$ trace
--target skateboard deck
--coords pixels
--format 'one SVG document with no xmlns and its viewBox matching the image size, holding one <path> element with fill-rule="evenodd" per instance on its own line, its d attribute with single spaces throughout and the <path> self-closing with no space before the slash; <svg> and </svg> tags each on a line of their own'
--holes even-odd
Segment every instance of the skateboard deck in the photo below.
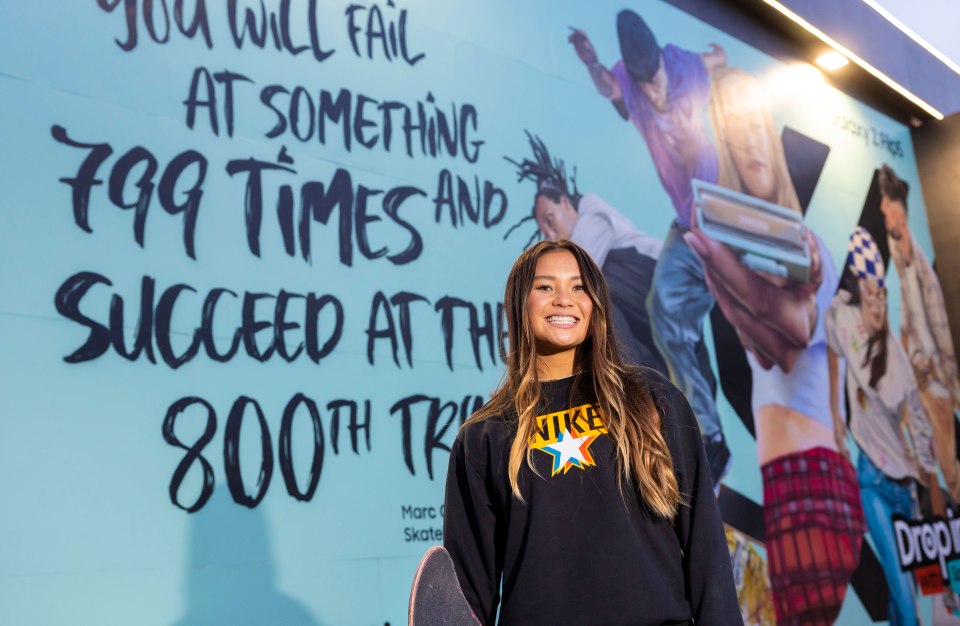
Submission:
<svg viewBox="0 0 960 626">
<path fill-rule="evenodd" d="M 408 626 L 480 626 L 480 622 L 475 616 L 460 587 L 451 557 L 442 546 L 434 546 L 427 550 L 420 562 L 416 572 L 411 591 L 408 613 Z"/>
<path fill-rule="evenodd" d="M 775 626 L 776 620 L 767 568 L 767 562 L 762 553 L 765 545 L 731 526 L 725 524 L 724 528 L 734 573 L 735 584 L 742 615 L 745 626 Z"/>
</svg>

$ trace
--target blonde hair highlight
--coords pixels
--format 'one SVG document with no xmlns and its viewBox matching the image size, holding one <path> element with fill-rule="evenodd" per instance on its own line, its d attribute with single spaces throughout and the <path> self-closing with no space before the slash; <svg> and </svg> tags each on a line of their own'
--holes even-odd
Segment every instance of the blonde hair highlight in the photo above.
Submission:
<svg viewBox="0 0 960 626">
<path fill-rule="evenodd" d="M 744 83 L 760 92 L 759 84 L 755 78 L 740 68 L 732 67 L 721 67 L 711 73 L 712 85 L 709 111 L 713 131 L 716 139 L 719 168 L 718 185 L 753 196 L 745 189 L 740 175 L 734 163 L 729 144 L 732 138 L 727 119 L 735 107 L 744 102 Z M 761 111 L 761 126 L 769 141 L 771 153 L 771 166 L 775 179 L 775 197 L 771 199 L 764 199 L 801 213 L 800 203 L 788 170 L 782 142 L 777 132 L 770 112 L 765 102 L 760 100 L 758 104 Z"/>
</svg>

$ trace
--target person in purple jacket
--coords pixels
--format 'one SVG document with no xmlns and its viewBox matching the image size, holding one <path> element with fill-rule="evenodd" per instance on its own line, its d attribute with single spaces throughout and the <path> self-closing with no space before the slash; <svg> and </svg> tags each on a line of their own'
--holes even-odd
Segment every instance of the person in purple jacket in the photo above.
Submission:
<svg viewBox="0 0 960 626">
<path fill-rule="evenodd" d="M 666 360 L 671 378 L 689 399 L 700 425 L 713 479 L 716 486 L 729 469 L 730 457 L 709 380 L 700 367 L 695 345 L 702 339 L 702 321 L 715 302 L 706 285 L 702 266 L 683 238 L 690 228 L 693 201 L 691 181 L 695 178 L 716 184 L 718 176 L 717 154 L 706 127 L 705 115 L 710 93 L 710 71 L 726 65 L 726 53 L 717 45 L 712 43 L 710 52 L 698 54 L 669 44 L 661 48 L 646 22 L 633 11 L 625 10 L 617 15 L 617 29 L 622 58 L 610 70 L 603 66 L 585 33 L 575 28 L 569 39 L 587 68 L 598 91 L 611 102 L 624 120 L 630 120 L 645 140 L 661 183 L 676 212 L 655 271 L 651 293 L 646 303 L 657 348 Z"/>
</svg>

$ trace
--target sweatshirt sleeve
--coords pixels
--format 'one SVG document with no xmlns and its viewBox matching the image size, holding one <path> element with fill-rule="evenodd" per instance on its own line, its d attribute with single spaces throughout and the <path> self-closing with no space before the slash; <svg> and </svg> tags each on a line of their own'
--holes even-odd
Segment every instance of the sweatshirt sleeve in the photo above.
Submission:
<svg viewBox="0 0 960 626">
<path fill-rule="evenodd" d="M 475 614 L 485 625 L 494 625 L 498 606 L 502 563 L 496 544 L 497 519 L 495 501 L 490 496 L 486 472 L 467 455 L 463 439 L 465 430 L 456 439 L 451 451 L 446 487 L 444 517 L 444 546 L 451 555 L 463 593 Z"/>
<path fill-rule="evenodd" d="M 664 417 L 672 432 L 668 438 L 676 469 L 682 498 L 685 504 L 681 504 L 674 525 L 681 545 L 687 597 L 697 626 L 726 626 L 743 624 L 734 582 L 731 563 L 718 506 L 714 493 L 700 430 L 689 404 L 679 391 L 672 388 Z"/>
</svg>

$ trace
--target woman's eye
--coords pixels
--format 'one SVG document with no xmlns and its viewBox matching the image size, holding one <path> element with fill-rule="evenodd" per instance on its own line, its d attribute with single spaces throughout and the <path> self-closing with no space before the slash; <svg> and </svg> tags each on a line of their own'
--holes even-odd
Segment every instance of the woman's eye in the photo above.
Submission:
<svg viewBox="0 0 960 626">
<path fill-rule="evenodd" d="M 548 291 L 552 288 L 548 285 L 542 284 L 544 285 L 538 285 L 534 287 L 535 290 L 546 291 Z"/>
<path fill-rule="evenodd" d="M 585 289 L 584 285 L 575 285 L 573 288 L 574 291 L 585 291 Z"/>
</svg>

